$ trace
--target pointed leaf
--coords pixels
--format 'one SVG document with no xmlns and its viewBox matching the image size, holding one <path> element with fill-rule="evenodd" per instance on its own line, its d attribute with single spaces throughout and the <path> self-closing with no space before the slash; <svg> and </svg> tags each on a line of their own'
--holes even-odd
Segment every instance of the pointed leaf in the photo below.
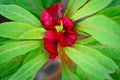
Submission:
<svg viewBox="0 0 120 80">
<path fill-rule="evenodd" d="M 116 6 L 120 4 L 120 0 L 113 0 L 109 6 L 111 7 L 112 6 Z"/>
<path fill-rule="evenodd" d="M 90 47 L 91 48 L 99 50 L 101 52 L 103 52 L 101 53 L 112 59 L 120 60 L 120 56 L 119 52 L 120 54 L 120 49 L 118 48 L 116 48 L 104 45 L 101 44 L 93 38 L 87 38 L 89 39 L 84 39 L 79 41 L 79 44 L 82 44 Z"/>
<path fill-rule="evenodd" d="M 110 79 L 109 75 L 108 75 L 110 71 L 107 69 L 101 64 L 92 57 L 88 55 L 87 55 L 83 52 L 81 50 L 81 52 L 74 48 L 68 47 L 67 47 L 64 49 L 66 53 L 77 65 L 79 67 L 85 71 L 86 72 L 90 74 L 91 75 L 95 76 L 96 77 Z"/>
<path fill-rule="evenodd" d="M 99 16 L 94 16 L 90 18 L 88 18 L 88 19 L 84 21 L 79 23 L 77 29 L 77 30 L 81 30 L 86 32 L 93 36 L 96 40 L 105 45 L 107 45 L 115 47 L 119 47 L 120 49 L 120 42 L 119 44 L 120 38 L 120 30 L 119 32 L 120 28 L 120 25 L 119 25 L 113 21 L 106 17 L 102 15 L 97 15 Z"/>
<path fill-rule="evenodd" d="M 80 9 L 74 14 L 70 17 L 73 21 L 77 20 L 86 16 L 92 15 L 93 14 L 108 6 L 111 2 L 113 0 L 90 0 L 85 6 Z"/>
<path fill-rule="evenodd" d="M 62 80 L 81 80 L 79 76 L 78 76 L 70 70 L 68 66 L 67 65 L 63 65 L 62 72 Z"/>
<path fill-rule="evenodd" d="M 16 72 L 17 70 L 18 69 L 19 69 L 22 64 L 23 60 L 24 57 L 20 57 L 22 56 L 14 58 L 13 59 L 3 64 L 0 64 L 0 79 L 3 78 L 4 78 Z"/>
<path fill-rule="evenodd" d="M 39 18 L 40 18 L 40 16 L 44 9 L 42 2 L 44 0 L 16 0 L 16 3 L 20 6 L 34 14 Z M 50 0 L 50 1 L 51 1 L 52 0 Z"/>
<path fill-rule="evenodd" d="M 34 76 L 32 76 L 26 79 L 27 80 L 34 80 Z"/>
<path fill-rule="evenodd" d="M 107 68 L 105 69 L 109 69 L 107 70 L 111 73 L 115 72 L 118 68 L 116 64 L 109 58 L 103 55 L 103 54 L 96 50 L 88 47 L 86 46 L 81 45 L 77 44 L 76 43 L 73 47 L 79 51 L 87 55 L 92 57 L 93 58 L 101 64 Z"/>
<path fill-rule="evenodd" d="M 30 51 L 28 55 L 26 57 L 23 63 L 24 64 L 38 56 L 39 54 L 43 52 L 44 46 L 42 43 L 40 47 L 35 49 L 35 50 Z"/>
<path fill-rule="evenodd" d="M 120 49 L 118 48 L 106 48 L 98 47 L 100 48 L 95 48 L 97 49 L 105 55 L 113 59 L 120 60 Z M 93 46 L 96 47 L 98 46 Z"/>
<path fill-rule="evenodd" d="M 41 54 L 34 59 L 33 59 L 25 64 L 8 80 L 25 80 L 30 77 L 35 75 L 40 68 L 44 65 L 47 60 L 47 57 L 45 53 Z"/>
<path fill-rule="evenodd" d="M 104 80 L 104 78 L 102 77 L 93 76 L 93 75 L 86 72 L 82 69 L 79 68 L 81 67 L 77 67 L 76 71 L 78 75 L 79 76 L 80 76 L 82 80 Z"/>
<path fill-rule="evenodd" d="M 0 79 L 3 80 L 9 80 L 9 78 L 13 75 L 9 75 L 11 76 L 8 76 L 4 78 Z"/>
<path fill-rule="evenodd" d="M 31 30 L 30 30 L 24 33 L 17 38 L 19 39 L 43 39 L 45 34 L 46 30 L 42 28 L 36 28 Z"/>
<path fill-rule="evenodd" d="M 120 6 L 116 6 L 114 7 L 110 7 L 102 10 L 98 13 L 99 15 L 102 14 L 108 17 L 112 18 L 120 15 Z M 113 14 L 110 14 L 111 13 Z"/>
<path fill-rule="evenodd" d="M 65 14 L 65 16 L 69 17 L 75 13 L 76 13 L 77 10 L 87 2 L 87 0 L 69 0 L 67 8 Z"/>
<path fill-rule="evenodd" d="M 102 14 L 110 18 L 120 24 L 120 6 L 116 6 L 114 7 L 110 7 L 103 10 L 98 13 L 98 14 Z M 111 15 L 111 13 L 112 13 L 112 14 Z"/>
<path fill-rule="evenodd" d="M 77 75 L 81 77 L 82 80 L 89 80 L 89 78 L 90 74 L 86 74 L 88 73 L 84 71 L 79 67 L 77 67 L 76 70 Z M 88 77 L 88 75 L 89 75 L 89 76 Z"/>
<path fill-rule="evenodd" d="M 22 34 L 29 30 L 36 28 L 35 27 L 29 24 L 18 22 L 8 22 L 0 24 L 0 36 L 3 37 L 15 39 L 21 35 Z"/>
<path fill-rule="evenodd" d="M 0 24 L 0 36 L 3 37 L 14 39 L 42 39 L 44 37 L 45 31 L 43 28 L 38 28 L 33 26 L 29 24 L 18 22 L 8 22 Z"/>
<path fill-rule="evenodd" d="M 23 8 L 19 6 L 15 5 L 6 5 L 0 4 L 0 14 L 11 20 L 22 22 L 28 23 L 33 25 L 36 26 L 42 26 L 39 20 L 29 12 Z"/>
<path fill-rule="evenodd" d="M 118 23 L 120 26 L 120 16 L 119 16 L 112 18 L 112 19 Z"/>
<path fill-rule="evenodd" d="M 0 37 L 0 45 L 4 44 L 5 43 L 12 41 L 11 40 L 7 38 Z"/>
<path fill-rule="evenodd" d="M 11 59 L 20 55 L 22 55 L 30 51 L 39 47 L 40 45 L 40 41 L 21 41 L 17 42 L 13 42 L 5 44 L 1 46 L 0 47 L 0 64 L 5 62 Z"/>
</svg>

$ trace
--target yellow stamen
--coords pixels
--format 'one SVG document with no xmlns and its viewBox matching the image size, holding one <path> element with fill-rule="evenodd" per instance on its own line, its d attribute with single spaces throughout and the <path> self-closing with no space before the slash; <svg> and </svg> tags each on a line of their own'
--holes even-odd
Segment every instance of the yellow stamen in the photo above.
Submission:
<svg viewBox="0 0 120 80">
<path fill-rule="evenodd" d="M 64 32 L 63 28 L 63 24 L 61 20 L 60 21 L 61 25 L 59 26 L 55 26 L 55 27 L 58 33 L 59 32 Z"/>
</svg>

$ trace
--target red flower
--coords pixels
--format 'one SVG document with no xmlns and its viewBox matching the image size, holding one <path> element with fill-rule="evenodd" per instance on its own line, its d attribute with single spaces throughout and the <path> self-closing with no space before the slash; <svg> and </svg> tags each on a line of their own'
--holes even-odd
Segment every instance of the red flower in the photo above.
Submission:
<svg viewBox="0 0 120 80">
<path fill-rule="evenodd" d="M 62 6 L 59 4 L 55 4 L 53 5 L 49 8 L 45 10 L 42 14 L 41 19 L 41 21 L 44 26 L 47 31 L 48 29 L 48 31 L 45 36 L 44 39 L 44 41 L 45 49 L 49 52 L 50 56 L 49 58 L 52 60 L 54 60 L 58 54 L 57 47 L 58 43 L 60 43 L 60 45 L 64 47 L 68 46 L 72 46 L 75 42 L 77 38 L 77 34 L 74 30 L 74 24 L 70 19 L 66 17 L 62 17 Z"/>
</svg>

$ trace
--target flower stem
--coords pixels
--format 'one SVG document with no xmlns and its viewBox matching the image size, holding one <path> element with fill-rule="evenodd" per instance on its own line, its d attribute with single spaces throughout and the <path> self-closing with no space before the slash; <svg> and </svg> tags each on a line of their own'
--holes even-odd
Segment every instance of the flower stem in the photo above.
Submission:
<svg viewBox="0 0 120 80">
<path fill-rule="evenodd" d="M 58 48 L 58 52 L 62 61 L 63 61 L 67 64 L 69 68 L 75 67 L 76 65 L 66 54 L 64 51 L 62 46 L 58 43 L 57 50 Z"/>
</svg>

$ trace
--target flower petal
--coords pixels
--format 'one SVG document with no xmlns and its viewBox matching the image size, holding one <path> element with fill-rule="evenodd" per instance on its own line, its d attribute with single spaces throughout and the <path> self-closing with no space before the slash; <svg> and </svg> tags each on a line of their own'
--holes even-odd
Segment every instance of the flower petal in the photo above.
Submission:
<svg viewBox="0 0 120 80">
<path fill-rule="evenodd" d="M 69 30 L 74 28 L 74 24 L 69 18 L 65 17 L 64 17 L 60 20 L 62 20 L 64 28 L 64 30 L 68 30 L 69 28 Z"/>
<path fill-rule="evenodd" d="M 51 31 L 47 32 L 44 38 L 44 43 L 45 49 L 49 52 L 50 56 L 49 55 L 50 60 L 54 60 L 58 54 L 57 50 L 57 46 L 58 42 L 57 38 L 56 34 L 57 36 L 57 32 L 56 32 Z"/>
<path fill-rule="evenodd" d="M 72 30 L 69 30 L 64 33 L 59 34 L 59 41 L 61 45 L 62 46 L 66 47 L 67 46 L 72 46 L 75 42 L 77 38 L 77 33 L 76 32 Z"/>
<path fill-rule="evenodd" d="M 41 19 L 41 21 L 46 29 L 49 30 L 50 30 L 50 27 L 53 26 L 53 27 L 57 24 L 55 24 L 57 20 L 59 20 L 62 16 L 62 5 L 60 4 L 55 4 L 53 5 L 49 8 L 45 10 L 42 14 Z"/>
</svg>

